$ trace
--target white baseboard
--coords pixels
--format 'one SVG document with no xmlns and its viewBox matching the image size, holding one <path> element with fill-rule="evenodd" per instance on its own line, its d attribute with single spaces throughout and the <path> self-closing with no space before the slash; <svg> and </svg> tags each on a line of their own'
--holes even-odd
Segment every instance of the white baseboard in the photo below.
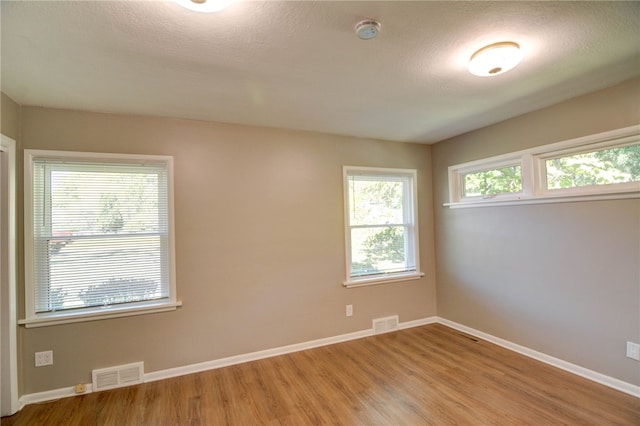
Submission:
<svg viewBox="0 0 640 426">
<path fill-rule="evenodd" d="M 75 387 L 66 387 L 47 391 L 23 395 L 19 399 L 18 409 L 21 410 L 25 406 L 29 404 L 38 403 L 57 400 L 68 397 L 82 395 L 75 392 Z M 88 383 L 84 385 L 86 390 L 82 394 L 92 393 L 92 383 Z"/>
<path fill-rule="evenodd" d="M 305 350 L 362 338 L 374 335 L 372 328 L 359 331 L 301 343 L 244 354 L 210 361 L 157 371 L 144 374 L 144 382 L 150 382 L 219 368 Z M 19 400 L 19 410 L 28 404 L 44 402 L 77 395 L 74 387 L 70 387 L 23 395 Z M 435 323 L 437 317 L 430 317 L 398 324 L 399 328 L 403 329 Z M 86 394 L 92 392 L 92 384 L 88 383 L 86 387 Z"/>
<path fill-rule="evenodd" d="M 301 351 L 367 337 L 373 335 L 373 328 L 360 331 L 291 345 L 260 351 L 254 352 L 196 364 L 148 373 L 144 375 L 144 381 L 149 382 L 159 380 L 215 369 L 238 364 Z M 405 329 L 430 324 L 437 322 L 437 317 L 432 317 L 400 323 L 398 328 Z"/>
<path fill-rule="evenodd" d="M 568 362 L 520 345 L 511 342 L 446 319 L 438 317 L 437 322 L 441 324 L 476 337 L 518 353 L 590 380 L 639 398 L 640 398 L 640 387 L 623 381 Z"/>
<path fill-rule="evenodd" d="M 404 322 L 399 324 L 399 329 L 402 329 L 401 330 L 425 325 L 433 324 L 438 322 L 438 317 L 434 316 L 430 317 L 412 321 Z"/>
<path fill-rule="evenodd" d="M 435 316 L 422 319 L 405 322 L 398 324 L 401 330 L 435 323 L 439 323 L 482 339 L 537 360 L 631 395 L 640 398 L 640 387 L 599 373 L 505 340 L 440 317 Z M 372 328 L 360 331 L 255 352 L 173 368 L 152 372 L 144 374 L 144 382 L 150 382 L 219 368 L 291 353 L 358 339 L 374 335 Z M 28 404 L 37 403 L 59 399 L 76 395 L 74 387 L 68 387 L 42 392 L 23 395 L 19 400 L 19 410 Z M 92 383 L 87 383 L 85 394 L 92 392 Z"/>
<path fill-rule="evenodd" d="M 291 345 L 244 354 L 229 357 L 195 364 L 148 373 L 144 374 L 144 381 L 149 382 L 220 368 L 238 364 L 296 352 L 362 338 L 367 337 L 372 335 L 372 329 L 369 329 L 360 331 Z"/>
</svg>

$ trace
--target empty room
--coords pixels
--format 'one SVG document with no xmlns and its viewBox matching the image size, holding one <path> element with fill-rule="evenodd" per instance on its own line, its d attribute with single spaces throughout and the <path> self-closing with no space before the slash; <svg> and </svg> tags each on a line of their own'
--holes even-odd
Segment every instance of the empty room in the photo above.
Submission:
<svg viewBox="0 0 640 426">
<path fill-rule="evenodd" d="M 537 425 L 640 425 L 640 2 L 324 1 L 237 0 L 17 1 L 0 2 L 1 127 L 0 174 L 0 411 L 2 425 Z"/>
</svg>

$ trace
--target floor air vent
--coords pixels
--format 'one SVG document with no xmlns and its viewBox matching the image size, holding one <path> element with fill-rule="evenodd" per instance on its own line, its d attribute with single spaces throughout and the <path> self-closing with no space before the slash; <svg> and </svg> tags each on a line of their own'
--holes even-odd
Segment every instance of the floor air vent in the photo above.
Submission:
<svg viewBox="0 0 640 426">
<path fill-rule="evenodd" d="M 144 366 L 144 362 L 138 362 L 129 364 L 101 369 L 93 370 L 92 373 L 92 387 L 93 391 L 98 391 L 122 387 L 141 383 L 143 382 Z"/>
<path fill-rule="evenodd" d="M 373 321 L 373 335 L 398 330 L 399 328 L 399 319 L 398 315 L 397 315 L 387 317 L 375 319 Z"/>
</svg>

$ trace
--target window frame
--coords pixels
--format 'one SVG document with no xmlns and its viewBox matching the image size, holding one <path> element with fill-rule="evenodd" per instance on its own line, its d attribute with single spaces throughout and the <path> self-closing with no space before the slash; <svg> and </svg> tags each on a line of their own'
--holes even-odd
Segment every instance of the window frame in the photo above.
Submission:
<svg viewBox="0 0 640 426">
<path fill-rule="evenodd" d="M 640 140 L 640 124 L 627 127 L 520 151 L 459 164 L 448 167 L 449 189 L 449 203 L 443 203 L 445 207 L 455 208 L 566 202 L 607 199 L 640 198 L 640 182 L 631 182 L 584 186 L 569 188 L 547 189 L 546 160 L 566 156 L 639 144 Z M 463 197 L 463 178 L 465 174 L 493 169 L 505 165 L 516 165 L 518 162 L 521 166 L 523 193 L 503 194 L 487 197 Z"/>
<path fill-rule="evenodd" d="M 631 192 L 629 191 L 638 190 L 639 181 L 592 185 L 586 185 L 567 188 L 549 189 L 548 185 L 546 161 L 551 159 L 560 158 L 610 149 L 623 147 L 640 144 L 640 138 L 636 134 L 602 142 L 590 144 L 583 144 L 565 149 L 561 149 L 538 155 L 534 158 L 538 181 L 539 193 L 544 196 L 581 195 Z"/>
<path fill-rule="evenodd" d="M 450 193 L 461 202 L 476 202 L 490 200 L 515 200 L 531 194 L 527 191 L 531 188 L 528 183 L 531 179 L 530 168 L 521 156 L 507 155 L 486 160 L 482 160 L 466 163 L 454 168 L 450 168 L 450 177 L 449 181 L 450 187 Z M 466 196 L 464 192 L 464 179 L 466 175 L 513 166 L 520 167 L 521 173 L 522 191 L 511 193 L 504 193 L 480 196 Z"/>
<path fill-rule="evenodd" d="M 25 318 L 17 322 L 29 328 L 104 319 L 151 313 L 171 311 L 182 305 L 177 299 L 175 271 L 174 203 L 173 166 L 173 156 L 125 154 L 38 150 L 24 149 L 24 220 L 25 270 Z M 167 283 L 168 297 L 160 300 L 133 302 L 123 304 L 39 313 L 36 310 L 36 273 L 34 260 L 35 212 L 33 203 L 34 189 L 34 161 L 50 159 L 56 161 L 66 160 L 75 162 L 127 164 L 141 164 L 148 163 L 161 164 L 165 167 L 167 176 L 167 266 Z"/>
<path fill-rule="evenodd" d="M 419 238 L 418 193 L 417 184 L 418 186 L 417 170 L 413 169 L 382 168 L 354 166 L 343 166 L 344 223 L 345 228 L 345 248 L 346 280 L 342 283 L 345 287 L 350 288 L 419 279 L 425 275 L 420 268 Z M 409 218 L 411 239 L 408 243 L 409 248 L 413 251 L 412 255 L 414 259 L 415 270 L 359 276 L 351 276 L 352 256 L 350 214 L 349 177 L 355 175 L 376 177 L 385 176 L 407 179 L 411 188 L 407 191 L 412 199 L 403 201 L 403 215 Z M 409 211 L 405 211 L 408 206 Z"/>
</svg>

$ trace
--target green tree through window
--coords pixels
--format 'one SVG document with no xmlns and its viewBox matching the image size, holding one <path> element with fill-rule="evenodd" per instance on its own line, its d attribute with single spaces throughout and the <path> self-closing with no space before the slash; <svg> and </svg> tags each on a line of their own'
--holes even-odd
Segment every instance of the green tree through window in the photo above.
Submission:
<svg viewBox="0 0 640 426">
<path fill-rule="evenodd" d="M 415 261 L 415 243 L 413 217 L 413 175 L 401 173 L 397 175 L 371 172 L 371 174 L 358 173 L 348 176 L 347 182 L 348 202 L 348 228 L 350 269 L 349 273 L 352 278 L 401 273 L 416 270 Z"/>
<path fill-rule="evenodd" d="M 568 188 L 595 185 L 600 185 L 640 181 L 640 144 L 609 149 L 554 158 L 546 160 L 547 186 L 550 189 Z"/>
<path fill-rule="evenodd" d="M 522 182 L 521 167 L 518 165 L 504 167 L 465 174 L 463 182 L 464 197 L 483 196 L 522 192 Z"/>
</svg>

